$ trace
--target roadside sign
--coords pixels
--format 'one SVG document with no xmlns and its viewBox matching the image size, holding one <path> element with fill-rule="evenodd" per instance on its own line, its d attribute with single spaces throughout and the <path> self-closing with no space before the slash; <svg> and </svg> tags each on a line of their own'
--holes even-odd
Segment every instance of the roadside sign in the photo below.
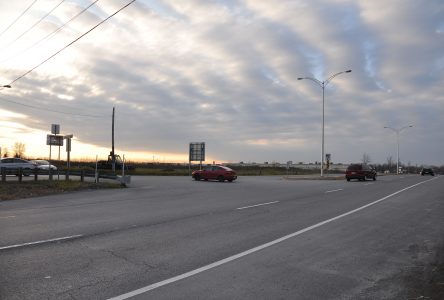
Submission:
<svg viewBox="0 0 444 300">
<path fill-rule="evenodd" d="M 196 142 L 194 143 L 190 143 L 189 146 L 189 161 L 201 161 L 199 162 L 205 161 L 205 143 L 203 142 Z"/>
<path fill-rule="evenodd" d="M 326 155 L 325 153 L 326 159 L 326 163 L 325 167 L 328 171 L 330 169 L 331 155 L 332 154 L 327 153 Z"/>
<path fill-rule="evenodd" d="M 63 146 L 63 136 L 59 135 L 52 135 L 48 134 L 47 136 L 47 140 L 46 144 L 52 146 Z"/>
<path fill-rule="evenodd" d="M 51 133 L 56 135 L 60 133 L 60 125 L 58 124 L 52 124 L 51 127 Z"/>
<path fill-rule="evenodd" d="M 70 152 L 71 150 L 71 139 L 69 138 L 67 139 L 66 140 L 66 152 Z"/>
<path fill-rule="evenodd" d="M 287 167 L 286 165 L 287 170 L 290 168 L 293 163 L 292 161 L 287 161 Z"/>
</svg>

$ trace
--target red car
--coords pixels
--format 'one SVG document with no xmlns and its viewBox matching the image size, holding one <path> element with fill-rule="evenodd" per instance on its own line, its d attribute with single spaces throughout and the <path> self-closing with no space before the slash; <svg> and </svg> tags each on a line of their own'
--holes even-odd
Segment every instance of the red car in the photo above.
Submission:
<svg viewBox="0 0 444 300">
<path fill-rule="evenodd" d="M 197 181 L 202 180 L 200 179 L 209 180 L 217 180 L 221 182 L 227 180 L 230 182 L 238 178 L 235 171 L 227 167 L 223 166 L 213 165 L 215 166 L 209 166 L 205 167 L 201 170 L 197 170 L 192 173 L 192 178 L 193 178 Z"/>
<path fill-rule="evenodd" d="M 363 180 L 364 182 L 367 178 L 375 180 L 377 175 L 375 170 L 373 168 L 366 164 L 352 164 L 350 165 L 349 165 L 346 171 L 346 180 L 349 181 L 352 179 L 358 179 L 359 181 Z"/>
</svg>

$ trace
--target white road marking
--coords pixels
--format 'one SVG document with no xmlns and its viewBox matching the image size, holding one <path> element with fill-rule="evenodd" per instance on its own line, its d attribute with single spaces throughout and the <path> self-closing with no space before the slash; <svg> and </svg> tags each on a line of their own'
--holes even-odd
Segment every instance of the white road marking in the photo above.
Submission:
<svg viewBox="0 0 444 300">
<path fill-rule="evenodd" d="M 0 219 L 14 218 L 17 216 L 5 216 L 1 217 L 0 215 Z"/>
<path fill-rule="evenodd" d="M 391 194 L 380 199 L 332 218 L 321 222 L 280 238 L 229 257 L 210 264 L 185 273 L 147 286 L 121 295 L 107 299 L 110 300 L 124 300 L 145 293 L 149 291 L 192 276 L 217 267 L 235 260 L 264 249 L 314 229 L 365 209 L 378 203 L 388 199 L 400 193 L 427 182 L 428 182 L 438 178 L 437 177 L 424 181 L 405 188 Z"/>
<path fill-rule="evenodd" d="M 77 235 L 75 235 L 57 238 L 45 240 L 38 241 L 26 243 L 19 244 L 6 246 L 0 247 L 0 250 L 4 250 L 9 249 L 22 247 L 39 244 L 48 243 L 65 240 L 77 238 L 84 236 L 81 234 Z"/>
<path fill-rule="evenodd" d="M 363 185 L 366 185 L 364 186 L 375 184 L 373 183 L 367 183 Z"/>
<path fill-rule="evenodd" d="M 248 206 L 237 208 L 236 209 L 236 210 L 240 210 L 250 208 L 261 206 L 268 205 L 280 202 L 278 201 L 272 201 L 274 202 L 270 202 L 254 205 Z"/>
<path fill-rule="evenodd" d="M 343 188 L 339 189 L 327 191 L 324 193 L 330 193 L 344 190 L 342 189 Z"/>
</svg>

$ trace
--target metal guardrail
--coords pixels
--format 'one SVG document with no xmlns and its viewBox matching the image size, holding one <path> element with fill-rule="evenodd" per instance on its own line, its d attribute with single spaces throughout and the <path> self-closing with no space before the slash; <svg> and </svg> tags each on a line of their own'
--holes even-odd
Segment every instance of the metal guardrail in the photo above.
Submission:
<svg viewBox="0 0 444 300">
<path fill-rule="evenodd" d="M 118 180 L 123 184 L 130 183 L 130 176 L 119 176 L 114 174 L 97 172 L 90 170 L 48 170 L 36 169 L 10 168 L 6 168 L 2 167 L 4 168 L 0 168 L 1 182 L 6 182 L 6 175 L 13 175 L 17 176 L 19 182 L 23 182 L 23 177 L 33 176 L 35 181 L 39 180 L 39 175 L 45 175 L 49 176 L 49 180 L 53 180 L 55 175 L 56 177 L 64 176 L 65 180 L 69 180 L 70 176 L 75 176 L 80 177 L 80 181 L 84 181 L 85 177 L 95 178 L 96 183 L 101 179 L 105 179 Z"/>
</svg>

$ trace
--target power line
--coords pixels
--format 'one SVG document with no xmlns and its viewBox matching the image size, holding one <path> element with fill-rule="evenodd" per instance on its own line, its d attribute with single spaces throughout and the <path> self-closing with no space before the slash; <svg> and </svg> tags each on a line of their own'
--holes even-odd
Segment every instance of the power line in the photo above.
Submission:
<svg viewBox="0 0 444 300">
<path fill-rule="evenodd" d="M 110 116 L 101 115 L 97 115 L 81 114 L 66 112 L 58 110 L 49 109 L 27 104 L 22 103 L 6 99 L 2 97 L 0 97 L 1 102 L 2 101 L 11 103 L 34 109 L 58 113 L 69 115 L 80 116 L 84 117 L 99 118 L 107 118 Z"/>
<path fill-rule="evenodd" d="M 70 46 L 79 40 L 86 35 L 91 32 L 109 19 L 114 16 L 127 7 L 136 1 L 137 0 L 133 0 L 128 3 L 106 18 L 93 27 L 83 34 L 62 48 L 46 59 L 34 67 L 18 77 L 8 84 L 11 85 L 27 75 L 33 71 L 37 68 L 45 63 Z"/>
<path fill-rule="evenodd" d="M 9 48 L 9 47 L 22 37 L 31 30 L 35 27 L 48 16 L 57 8 L 64 2 L 67 0 L 63 0 L 60 2 L 54 7 L 43 17 L 34 24 L 29 28 L 26 30 L 14 40 L 5 47 L 5 49 Z"/>
<path fill-rule="evenodd" d="M 11 27 L 28 11 L 37 1 L 38 0 L 34 0 L 18 17 L 5 29 L 0 33 L 0 37 L 1 36 Z"/>
<path fill-rule="evenodd" d="M 8 61 L 18 56 L 19 56 L 33 48 L 45 40 L 49 39 L 62 29 L 64 27 L 68 24 L 86 11 L 92 6 L 100 0 L 95 0 L 95 1 L 81 11 L 69 20 L 55 30 L 38 41 L 29 47 L 20 52 L 13 55 L 6 59 L 1 61 L 0 63 L 3 63 Z"/>
</svg>

